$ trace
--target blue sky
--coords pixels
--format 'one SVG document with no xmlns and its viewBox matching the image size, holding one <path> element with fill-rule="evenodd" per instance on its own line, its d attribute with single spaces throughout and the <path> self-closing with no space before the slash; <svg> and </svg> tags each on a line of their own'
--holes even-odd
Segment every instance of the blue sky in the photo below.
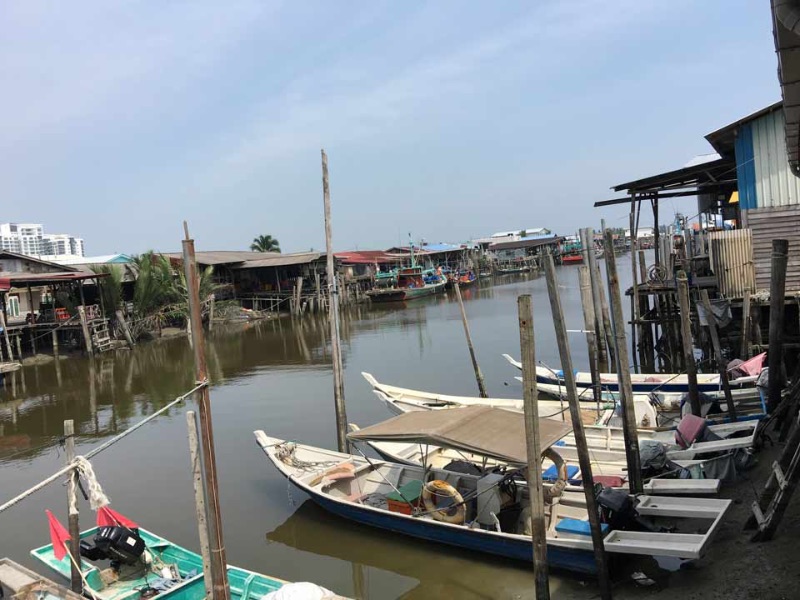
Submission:
<svg viewBox="0 0 800 600">
<path fill-rule="evenodd" d="M 593 0 L 518 2 L 274 2 L 251 0 L 171 2 L 137 1 L 63 3 L 11 0 L 0 4 L 0 78 L 0 221 L 44 222 L 46 230 L 84 236 L 88 254 L 178 249 L 185 218 L 200 249 L 244 249 L 257 233 L 277 236 L 285 252 L 324 248 L 319 150 L 329 152 L 335 249 L 384 248 L 406 240 L 408 231 L 431 242 L 462 240 L 508 229 L 543 226 L 564 234 L 606 219 L 609 225 L 626 225 L 625 209 L 592 209 L 593 201 L 611 198 L 611 185 L 684 165 L 694 155 L 711 151 L 702 135 L 780 98 L 768 3 L 745 0 Z M 691 212 L 692 200 L 677 199 L 673 209 Z"/>
</svg>

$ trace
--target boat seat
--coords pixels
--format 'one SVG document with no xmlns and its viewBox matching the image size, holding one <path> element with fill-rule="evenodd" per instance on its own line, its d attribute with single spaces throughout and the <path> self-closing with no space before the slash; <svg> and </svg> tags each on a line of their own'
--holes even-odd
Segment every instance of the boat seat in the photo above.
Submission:
<svg viewBox="0 0 800 600">
<path fill-rule="evenodd" d="M 591 536 L 591 530 L 590 523 L 584 520 L 568 518 L 565 518 L 560 520 L 555 527 L 555 531 L 560 537 Z M 606 534 L 609 528 L 609 524 L 601 523 L 601 530 L 602 534 Z"/>
</svg>

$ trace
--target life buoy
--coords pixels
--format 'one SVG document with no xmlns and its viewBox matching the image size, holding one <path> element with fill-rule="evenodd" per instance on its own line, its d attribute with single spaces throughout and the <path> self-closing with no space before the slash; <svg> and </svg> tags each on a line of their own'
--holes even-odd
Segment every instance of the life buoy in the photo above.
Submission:
<svg viewBox="0 0 800 600">
<path fill-rule="evenodd" d="M 542 457 L 548 459 L 553 462 L 557 469 L 558 477 L 556 481 L 548 488 L 544 488 L 544 498 L 545 502 L 551 503 L 557 498 L 561 496 L 566 488 L 568 475 L 566 463 L 560 455 L 551 448 L 549 448 L 542 453 Z"/>
<path fill-rule="evenodd" d="M 432 515 L 435 520 L 455 524 L 463 524 L 466 518 L 466 507 L 464 503 L 462 495 L 450 484 L 445 481 L 439 480 L 433 480 L 423 485 L 422 498 L 426 511 Z M 436 498 L 447 497 L 452 499 L 452 504 L 446 507 L 439 508 L 436 503 Z"/>
</svg>

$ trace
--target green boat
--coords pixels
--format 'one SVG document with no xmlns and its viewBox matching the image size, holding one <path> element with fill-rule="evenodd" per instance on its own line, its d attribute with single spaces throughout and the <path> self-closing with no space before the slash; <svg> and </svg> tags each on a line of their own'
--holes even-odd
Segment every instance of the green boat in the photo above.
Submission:
<svg viewBox="0 0 800 600">
<path fill-rule="evenodd" d="M 206 595 L 202 560 L 201 556 L 139 527 L 138 534 L 145 542 L 146 556 L 132 565 L 121 564 L 115 569 L 101 567 L 86 559 L 82 558 L 83 575 L 93 597 L 99 600 L 142 600 L 156 596 L 161 600 L 203 600 Z M 268 593 L 277 590 L 288 582 L 279 579 L 228 565 L 227 572 L 232 600 L 258 600 Z M 71 574 L 71 564 L 68 555 L 60 561 L 55 558 L 53 545 L 49 544 L 31 551 L 32 556 L 68 580 Z M 96 527 L 81 533 L 81 540 L 91 541 L 101 528 Z M 156 581 L 160 581 L 170 586 L 161 591 Z"/>
<path fill-rule="evenodd" d="M 367 296 L 374 302 L 402 302 L 440 293 L 445 289 L 446 281 L 444 277 L 436 276 L 434 281 L 426 283 L 422 267 L 418 265 L 398 270 L 396 286 L 385 288 L 375 288 L 367 292 Z"/>
</svg>

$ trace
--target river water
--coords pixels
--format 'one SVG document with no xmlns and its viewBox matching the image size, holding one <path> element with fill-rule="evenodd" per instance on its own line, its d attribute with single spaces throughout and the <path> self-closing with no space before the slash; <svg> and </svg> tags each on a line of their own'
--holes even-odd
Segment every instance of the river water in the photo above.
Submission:
<svg viewBox="0 0 800 600">
<path fill-rule="evenodd" d="M 346 521 L 322 511 L 295 488 L 291 490 L 254 443 L 253 429 L 327 448 L 336 448 L 327 322 L 312 317 L 298 322 L 282 319 L 218 328 L 208 336 L 207 350 L 227 558 L 230 563 L 288 580 L 310 580 L 347 596 L 370 598 L 532 598 L 532 573 L 528 565 L 394 535 Z M 64 419 L 75 419 L 78 454 L 84 453 L 158 409 L 194 385 L 192 354 L 184 337 L 141 344 L 134 349 L 89 360 L 79 356 L 21 369 L 0 393 L 0 503 L 5 501 L 60 468 L 65 461 L 60 442 Z M 399 306 L 355 307 L 344 312 L 342 329 L 348 421 L 364 426 L 390 417 L 359 373 L 371 372 L 380 382 L 443 393 L 478 396 L 455 295 L 451 293 Z M 147 528 L 189 548 L 199 549 L 184 414 L 195 402 L 187 401 L 92 459 L 99 480 L 115 508 Z M 502 276 L 462 291 L 474 343 L 490 397 L 522 397 L 516 371 L 500 355 L 520 356 L 516 297 L 530 293 L 533 300 L 537 359 L 547 365 L 560 366 L 544 276 Z M 27 556 L 30 549 L 50 542 L 44 510 L 49 508 L 66 524 L 66 488 L 57 482 L 0 515 L 0 554 L 39 569 Z M 576 266 L 563 266 L 557 272 L 568 329 L 581 330 L 583 325 Z M 551 577 L 553 597 L 593 597 L 595 588 L 566 577 Z M 569 334 L 575 368 L 587 370 L 585 335 Z M 627 254 L 617 258 L 622 288 L 630 285 L 630 258 Z M 93 525 L 93 513 L 81 499 L 82 529 Z"/>
</svg>

